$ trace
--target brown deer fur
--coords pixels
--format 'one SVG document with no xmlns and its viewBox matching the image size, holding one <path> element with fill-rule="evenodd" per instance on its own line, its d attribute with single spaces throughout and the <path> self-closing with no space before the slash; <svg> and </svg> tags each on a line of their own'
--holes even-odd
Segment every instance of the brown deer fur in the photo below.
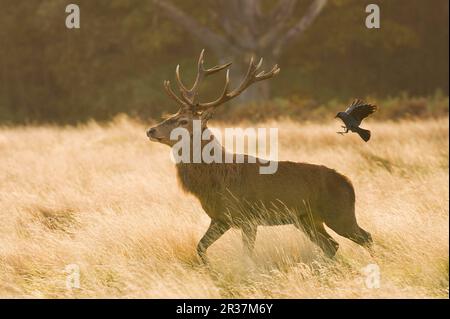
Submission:
<svg viewBox="0 0 450 319">
<path fill-rule="evenodd" d="M 346 237 L 363 246 L 369 246 L 372 242 L 370 234 L 358 226 L 355 215 L 355 192 L 350 180 L 343 175 L 325 166 L 285 161 L 278 162 L 278 170 L 273 174 L 259 174 L 259 163 L 248 163 L 246 157 L 244 163 L 177 163 L 178 178 L 183 189 L 198 198 L 204 210 L 211 219 L 211 224 L 198 244 L 197 251 L 203 262 L 207 263 L 206 252 L 207 248 L 229 229 L 234 226 L 242 230 L 244 247 L 251 253 L 253 249 L 258 225 L 282 225 L 291 224 L 304 231 L 329 257 L 334 256 L 338 248 L 338 243 L 325 231 L 324 224 L 340 235 Z M 196 94 L 189 94 L 189 90 L 180 86 L 182 99 L 173 96 L 173 92 L 167 92 L 180 103 L 184 103 L 180 111 L 147 132 L 150 139 L 171 146 L 175 143 L 169 139 L 170 133 L 174 128 L 183 127 L 192 133 L 192 120 L 202 120 L 202 131 L 207 129 L 206 124 L 214 108 L 243 91 L 243 85 L 231 93 L 226 88 L 221 98 L 213 105 L 206 103 L 206 107 L 196 101 Z M 199 74 L 192 91 L 204 76 L 229 66 L 216 67 L 208 70 L 203 70 L 203 51 L 199 60 Z M 247 79 L 247 86 L 259 80 L 256 71 L 259 67 L 251 63 L 244 84 Z M 258 74 L 264 79 L 274 76 L 279 70 L 276 65 L 271 72 Z M 167 81 L 166 90 L 171 90 Z"/>
</svg>

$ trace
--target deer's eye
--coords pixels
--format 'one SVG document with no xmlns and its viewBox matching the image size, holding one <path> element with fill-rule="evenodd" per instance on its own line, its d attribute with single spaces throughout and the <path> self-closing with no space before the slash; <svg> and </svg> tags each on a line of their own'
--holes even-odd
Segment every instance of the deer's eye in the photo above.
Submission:
<svg viewBox="0 0 450 319">
<path fill-rule="evenodd" d="M 183 119 L 178 122 L 180 125 L 184 125 L 183 126 L 188 124 L 188 121 Z"/>
</svg>

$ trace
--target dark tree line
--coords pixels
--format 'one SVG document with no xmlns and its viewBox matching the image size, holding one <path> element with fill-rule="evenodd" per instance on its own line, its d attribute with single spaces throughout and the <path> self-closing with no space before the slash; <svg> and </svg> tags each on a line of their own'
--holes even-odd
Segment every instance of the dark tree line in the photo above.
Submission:
<svg viewBox="0 0 450 319">
<path fill-rule="evenodd" d="M 267 86 L 262 85 L 245 98 L 252 100 L 258 97 L 281 99 L 297 96 L 325 102 L 331 100 L 347 100 L 356 96 L 392 96 L 404 93 L 420 96 L 432 94 L 438 89 L 448 95 L 448 0 L 381 0 L 375 1 L 381 8 L 381 30 L 370 30 L 365 27 L 365 3 L 359 0 L 248 0 L 244 1 L 232 0 L 150 0 L 144 1 L 122 0 L 53 0 L 31 1 L 0 0 L 0 122 L 76 122 L 91 118 L 106 119 L 120 112 L 155 118 L 165 111 L 173 111 L 176 107 L 165 97 L 162 87 L 163 79 L 173 79 L 176 64 L 180 64 L 187 81 L 192 80 L 195 73 L 195 61 L 202 47 L 207 50 L 206 62 L 210 65 L 225 61 L 234 61 L 231 72 L 233 85 L 242 73 L 250 55 L 264 56 L 266 69 L 276 62 L 281 66 L 281 74 L 271 82 L 270 92 Z M 81 7 L 81 30 L 69 30 L 65 28 L 65 6 L 73 1 Z M 217 76 L 203 87 L 205 98 L 215 97 L 223 85 L 223 77 Z"/>
</svg>

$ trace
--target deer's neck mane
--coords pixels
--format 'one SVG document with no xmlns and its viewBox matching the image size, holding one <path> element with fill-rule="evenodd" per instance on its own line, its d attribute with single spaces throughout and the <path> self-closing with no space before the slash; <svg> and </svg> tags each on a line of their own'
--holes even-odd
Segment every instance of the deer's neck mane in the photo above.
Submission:
<svg viewBox="0 0 450 319">
<path fill-rule="evenodd" d="M 240 175 L 235 172 L 239 168 L 235 165 L 224 163 L 226 151 L 221 144 L 219 140 L 217 140 L 215 136 L 211 134 L 211 140 L 201 141 L 201 150 L 203 150 L 206 145 L 213 145 L 210 143 L 214 143 L 214 150 L 220 151 L 220 155 L 222 159 L 222 163 L 206 163 L 202 155 L 200 163 L 193 162 L 193 142 L 191 138 L 190 157 L 191 161 L 188 163 L 181 162 L 176 164 L 178 179 L 183 189 L 188 192 L 199 195 L 213 191 L 221 191 L 229 182 L 233 182 L 228 179 L 234 179 Z"/>
<path fill-rule="evenodd" d="M 209 147 L 209 150 L 213 149 L 214 155 L 220 154 L 220 158 L 224 159 L 225 154 L 228 154 L 224 148 L 221 143 L 213 134 L 208 128 L 204 128 L 201 135 L 206 131 L 209 133 L 209 139 L 204 140 L 199 137 L 193 137 L 191 134 L 190 141 L 189 150 L 190 154 L 189 155 L 189 159 L 190 159 L 188 163 L 182 163 L 177 164 L 177 167 L 186 167 L 190 166 L 189 164 L 193 164 L 197 166 L 200 164 L 208 164 L 208 161 L 205 162 L 202 153 L 205 147 Z M 194 152 L 198 152 L 197 156 L 194 157 Z M 197 161 L 195 158 L 197 157 Z M 188 164 L 184 165 L 183 164 Z"/>
</svg>

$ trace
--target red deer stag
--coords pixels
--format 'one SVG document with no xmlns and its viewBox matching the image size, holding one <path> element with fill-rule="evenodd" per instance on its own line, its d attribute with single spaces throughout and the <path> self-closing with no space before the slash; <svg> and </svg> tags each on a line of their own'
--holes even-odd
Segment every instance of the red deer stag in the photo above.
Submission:
<svg viewBox="0 0 450 319">
<path fill-rule="evenodd" d="M 248 161 L 241 163 L 207 163 L 203 161 L 199 163 L 188 163 L 184 162 L 176 164 L 178 177 L 183 189 L 197 197 L 205 211 L 211 219 L 209 227 L 197 246 L 197 251 L 202 261 L 207 264 L 206 249 L 232 227 L 236 227 L 242 230 L 244 248 L 251 254 L 255 243 L 258 225 L 281 225 L 292 224 L 306 233 L 308 237 L 322 249 L 327 256 L 334 257 L 339 245 L 325 230 L 324 223 L 338 234 L 368 248 L 372 242 L 371 235 L 357 224 L 355 213 L 355 196 L 354 189 L 348 178 L 325 166 L 285 161 L 278 162 L 278 170 L 273 174 L 260 174 L 256 163 Z M 198 61 L 198 73 L 191 89 L 187 89 L 180 79 L 179 65 L 176 69 L 176 78 L 181 96 L 176 95 L 171 88 L 169 80 L 164 82 L 165 90 L 182 108 L 176 113 L 146 132 L 150 140 L 173 146 L 177 141 L 170 139 L 171 131 L 177 128 L 185 128 L 190 134 L 190 142 L 193 143 L 193 120 L 200 121 L 202 132 L 207 129 L 207 123 L 216 107 L 237 96 L 254 83 L 274 77 L 281 71 L 276 64 L 269 72 L 259 71 L 263 60 L 256 64 L 251 60 L 245 77 L 237 88 L 230 92 L 228 70 L 231 63 L 207 69 L 203 66 L 203 50 Z M 199 86 L 204 78 L 227 68 L 226 84 L 222 94 L 215 102 L 199 102 L 198 95 Z M 226 154 L 225 149 L 221 146 L 222 155 Z M 231 154 L 234 159 L 237 154 Z"/>
</svg>

